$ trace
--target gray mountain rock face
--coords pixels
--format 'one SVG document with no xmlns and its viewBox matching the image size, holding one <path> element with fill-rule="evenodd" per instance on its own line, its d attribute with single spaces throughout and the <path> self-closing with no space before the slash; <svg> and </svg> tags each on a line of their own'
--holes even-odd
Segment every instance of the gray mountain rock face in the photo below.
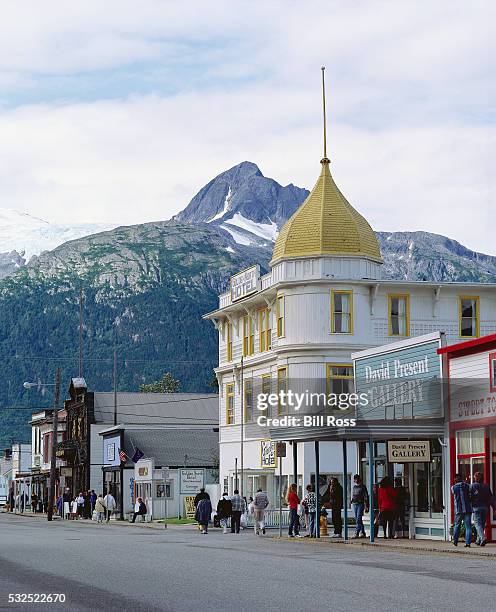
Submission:
<svg viewBox="0 0 496 612">
<path fill-rule="evenodd" d="M 17 271 L 26 264 L 26 259 L 20 254 L 15 250 L 10 252 L 0 253 L 0 279 L 4 278 Z"/>
<path fill-rule="evenodd" d="M 292 185 L 282 186 L 274 180 L 264 176 L 256 164 L 245 161 L 220 174 L 199 191 L 184 210 L 175 216 L 175 220 L 191 223 L 197 223 L 202 222 L 219 224 L 234 217 L 236 213 L 256 223 L 265 224 L 276 223 L 279 230 L 286 220 L 292 215 L 309 193 L 307 190 Z"/>
<path fill-rule="evenodd" d="M 419 231 L 417 232 L 377 232 L 384 262 L 383 277 L 392 279 L 411 280 L 469 282 L 496 282 L 496 257 L 476 252 L 465 247 L 456 241 L 441 235 Z"/>
</svg>

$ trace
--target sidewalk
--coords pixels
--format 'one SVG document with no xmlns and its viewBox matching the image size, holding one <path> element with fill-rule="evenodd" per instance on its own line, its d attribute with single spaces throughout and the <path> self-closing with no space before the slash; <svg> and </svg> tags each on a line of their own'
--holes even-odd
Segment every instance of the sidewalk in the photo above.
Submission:
<svg viewBox="0 0 496 612">
<path fill-rule="evenodd" d="M 377 538 L 373 544 L 369 539 L 351 539 L 346 541 L 325 536 L 318 539 L 302 538 L 290 538 L 286 535 L 279 539 L 278 529 L 268 529 L 264 539 L 275 542 L 282 541 L 290 541 L 296 544 L 310 544 L 328 546 L 351 547 L 358 549 L 362 547 L 374 547 L 380 550 L 391 551 L 426 552 L 444 554 L 458 554 L 496 559 L 496 543 L 489 544 L 484 547 L 477 546 L 473 542 L 471 548 L 464 548 L 464 542 L 460 541 L 458 547 L 454 547 L 452 543 L 438 540 L 427 540 L 419 539 L 415 540 L 401 539 L 384 540 L 383 538 Z M 157 522 L 141 523 L 137 522 L 133 524 L 126 521 L 111 520 L 108 527 L 116 526 L 121 528 L 130 527 L 163 531 L 173 530 L 178 531 L 184 530 L 191 531 L 197 531 L 197 524 L 185 525 L 166 525 Z M 47 521 L 45 514 L 35 514 L 26 512 L 22 514 L 10 514 L 10 516 L 26 517 Z M 67 521 L 66 522 L 72 524 L 91 526 L 96 526 L 95 521 L 89 520 Z M 213 534 L 222 533 L 222 529 L 210 528 L 209 533 Z M 54 516 L 54 521 L 61 522 L 59 516 Z"/>
<path fill-rule="evenodd" d="M 464 548 L 464 542 L 460 540 L 457 548 L 450 542 L 436 540 L 412 539 L 397 539 L 385 540 L 382 538 L 378 538 L 372 543 L 367 539 L 350 539 L 346 541 L 343 539 L 335 539 L 328 536 L 321 537 L 320 539 L 300 538 L 296 539 L 283 536 L 282 540 L 288 540 L 296 542 L 316 543 L 327 545 L 350 546 L 354 548 L 365 547 L 373 547 L 384 550 L 393 551 L 404 551 L 431 552 L 447 554 L 460 554 L 487 557 L 496 559 L 496 543 L 489 544 L 484 547 L 480 547 L 473 542 L 470 548 Z M 279 539 L 278 536 L 272 539 Z"/>
</svg>

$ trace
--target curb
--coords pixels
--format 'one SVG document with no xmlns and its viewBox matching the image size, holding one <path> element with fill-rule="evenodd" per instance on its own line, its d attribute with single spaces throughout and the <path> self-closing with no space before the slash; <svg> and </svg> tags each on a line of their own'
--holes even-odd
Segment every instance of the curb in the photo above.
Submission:
<svg viewBox="0 0 496 612">
<path fill-rule="evenodd" d="M 496 559 L 496 549 L 494 552 L 488 551 L 484 551 L 479 548 L 471 548 L 468 551 L 463 548 L 456 548 L 452 544 L 450 548 L 439 548 L 427 545 L 414 546 L 405 544 L 403 545 L 392 545 L 381 543 L 372 543 L 369 541 L 361 541 L 330 540 L 326 538 L 290 538 L 286 535 L 281 538 L 277 536 L 271 539 L 278 541 L 289 541 L 293 542 L 298 541 L 306 543 L 317 543 L 320 545 L 336 545 L 356 547 L 369 547 L 381 550 L 404 552 L 426 552 L 442 554 L 455 554 L 469 556 L 475 556 Z"/>
</svg>

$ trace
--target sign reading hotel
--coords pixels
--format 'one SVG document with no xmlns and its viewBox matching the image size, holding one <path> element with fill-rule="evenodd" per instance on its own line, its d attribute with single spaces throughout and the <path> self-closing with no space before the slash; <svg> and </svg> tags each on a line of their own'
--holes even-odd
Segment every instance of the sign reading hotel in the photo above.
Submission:
<svg viewBox="0 0 496 612">
<path fill-rule="evenodd" d="M 388 461 L 391 463 L 426 462 L 430 462 L 431 458 L 430 449 L 430 443 L 429 439 L 424 441 L 387 441 L 388 455 Z"/>
<path fill-rule="evenodd" d="M 277 461 L 276 442 L 269 440 L 263 440 L 259 443 L 261 444 L 260 451 L 260 460 L 262 468 L 273 468 L 277 467 Z"/>
<path fill-rule="evenodd" d="M 205 486 L 205 469 L 188 469 L 184 468 L 179 470 L 180 490 L 180 494 L 197 494 L 201 488 Z"/>
<path fill-rule="evenodd" d="M 396 420 L 403 419 L 443 417 L 441 386 L 441 362 L 437 350 L 442 342 L 439 335 L 435 339 L 431 333 L 424 341 L 419 338 L 394 343 L 391 347 L 381 347 L 353 354 L 355 365 L 355 380 L 356 394 L 367 394 L 368 402 L 357 406 L 357 418 L 365 421 L 376 420 Z"/>
<path fill-rule="evenodd" d="M 259 265 L 255 265 L 231 277 L 230 281 L 231 291 L 231 298 L 232 302 L 239 300 L 247 296 L 257 292 L 260 275 L 260 269 Z"/>
</svg>

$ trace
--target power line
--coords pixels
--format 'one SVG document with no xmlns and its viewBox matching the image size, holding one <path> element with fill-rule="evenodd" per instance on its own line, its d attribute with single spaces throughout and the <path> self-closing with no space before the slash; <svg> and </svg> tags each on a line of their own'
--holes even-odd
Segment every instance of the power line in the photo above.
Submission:
<svg viewBox="0 0 496 612">
<path fill-rule="evenodd" d="M 137 359 L 130 359 L 124 358 L 118 362 L 122 364 L 133 363 L 154 363 L 177 364 L 208 364 L 212 363 L 212 360 L 173 360 L 165 358 L 163 359 L 145 359 L 141 360 Z M 40 361 L 57 361 L 76 362 L 79 360 L 79 356 L 69 357 L 52 357 L 30 356 L 4 356 L 0 355 L 0 358 L 4 360 L 11 360 Z M 113 358 L 84 358 L 84 362 L 105 363 L 113 363 Z"/>
</svg>

